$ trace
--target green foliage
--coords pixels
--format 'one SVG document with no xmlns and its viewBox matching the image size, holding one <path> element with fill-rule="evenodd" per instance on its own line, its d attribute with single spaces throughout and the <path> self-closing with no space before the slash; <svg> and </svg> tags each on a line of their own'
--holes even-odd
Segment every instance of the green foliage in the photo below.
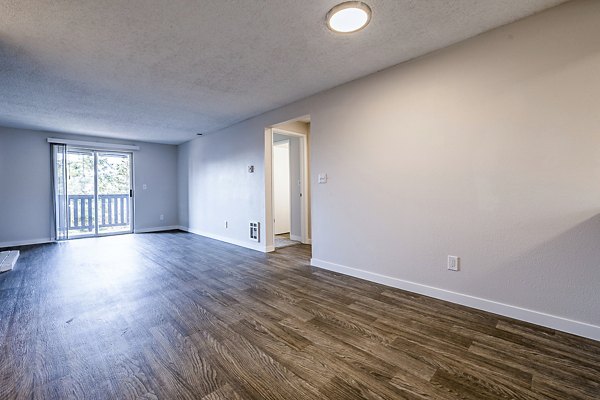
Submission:
<svg viewBox="0 0 600 400">
<path fill-rule="evenodd" d="M 98 153 L 98 194 L 119 194 L 128 193 L 130 189 L 129 157 L 115 154 L 108 154 Z M 68 189 L 69 195 L 94 194 L 94 156 L 92 152 L 78 151 L 72 151 L 67 154 Z"/>
</svg>

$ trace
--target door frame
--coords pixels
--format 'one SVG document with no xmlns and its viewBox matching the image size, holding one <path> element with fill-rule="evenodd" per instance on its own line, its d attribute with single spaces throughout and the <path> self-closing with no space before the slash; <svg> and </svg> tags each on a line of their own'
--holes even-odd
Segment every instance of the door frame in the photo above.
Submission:
<svg viewBox="0 0 600 400">
<path fill-rule="evenodd" d="M 275 251 L 274 242 L 274 231 L 273 188 L 274 184 L 273 163 L 273 134 L 276 133 L 287 136 L 300 138 L 300 160 L 301 198 L 301 242 L 305 244 L 311 244 L 311 239 L 309 233 L 309 209 L 310 201 L 309 190 L 310 186 L 309 177 L 308 138 L 306 134 L 291 131 L 275 127 L 270 127 L 265 129 L 265 223 L 266 251 L 269 252 Z"/>
<path fill-rule="evenodd" d="M 82 238 L 99 237 L 121 235 L 134 233 L 135 211 L 135 203 L 134 198 L 135 194 L 134 171 L 134 152 L 132 151 L 106 148 L 96 148 L 87 146 L 71 145 L 67 145 L 66 151 L 67 156 L 70 149 L 90 151 L 94 154 L 94 199 L 95 197 L 94 216 L 95 220 L 94 233 L 89 235 L 83 235 L 72 238 L 68 236 L 68 228 L 67 231 L 67 240 L 82 239 Z M 98 153 L 111 153 L 124 154 L 128 155 L 129 159 L 130 189 L 129 203 L 130 215 L 130 229 L 126 231 L 102 233 L 99 232 L 98 211 Z M 66 195 L 68 198 L 68 178 L 66 181 Z"/>
</svg>

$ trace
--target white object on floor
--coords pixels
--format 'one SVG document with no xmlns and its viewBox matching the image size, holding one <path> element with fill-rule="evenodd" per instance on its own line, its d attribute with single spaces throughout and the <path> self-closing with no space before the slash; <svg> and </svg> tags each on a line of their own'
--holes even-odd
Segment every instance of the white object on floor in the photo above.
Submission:
<svg viewBox="0 0 600 400">
<path fill-rule="evenodd" d="M 12 270 L 21 252 L 17 251 L 3 251 L 5 252 L 0 252 L 0 272 L 4 272 L 7 271 Z"/>
</svg>

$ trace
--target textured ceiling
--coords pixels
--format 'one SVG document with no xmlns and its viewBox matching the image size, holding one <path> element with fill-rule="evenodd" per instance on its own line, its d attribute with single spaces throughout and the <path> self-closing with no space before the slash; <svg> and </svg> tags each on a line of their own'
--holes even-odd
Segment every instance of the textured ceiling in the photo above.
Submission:
<svg viewBox="0 0 600 400">
<path fill-rule="evenodd" d="M 432 51 L 563 2 L 559 0 L 366 0 L 373 10 L 373 19 L 366 29 L 354 35 L 340 36 L 327 31 L 323 16 L 338 0 L 78 0 L 0 0 L 0 125 L 168 143 L 180 143 L 195 137 L 196 132 L 210 132 L 293 101 Z"/>
</svg>

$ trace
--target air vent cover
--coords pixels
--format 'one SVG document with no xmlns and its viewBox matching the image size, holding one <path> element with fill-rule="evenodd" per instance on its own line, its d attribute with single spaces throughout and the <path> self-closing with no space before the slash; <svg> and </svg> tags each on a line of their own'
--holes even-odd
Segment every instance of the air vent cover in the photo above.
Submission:
<svg viewBox="0 0 600 400">
<path fill-rule="evenodd" d="M 260 231 L 259 226 L 260 228 L 260 223 L 258 222 L 250 222 L 250 239 L 254 241 L 259 242 L 259 237 Z"/>
</svg>

